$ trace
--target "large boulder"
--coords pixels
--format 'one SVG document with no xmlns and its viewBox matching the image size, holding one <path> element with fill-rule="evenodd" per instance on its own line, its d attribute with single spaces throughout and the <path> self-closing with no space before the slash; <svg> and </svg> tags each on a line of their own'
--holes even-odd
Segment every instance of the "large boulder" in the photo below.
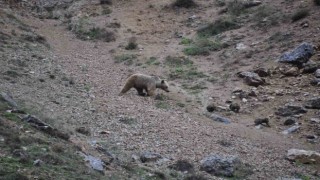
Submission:
<svg viewBox="0 0 320 180">
<path fill-rule="evenodd" d="M 240 159 L 234 156 L 227 156 L 211 155 L 207 157 L 200 161 L 200 170 L 205 171 L 215 176 L 234 177 L 241 178 L 239 179 L 244 179 L 247 175 L 252 173 L 251 168 L 250 166 L 241 162 Z"/>
<path fill-rule="evenodd" d="M 303 43 L 293 50 L 289 52 L 284 53 L 281 57 L 280 56 L 279 62 L 284 63 L 290 63 L 298 65 L 302 65 L 304 63 L 308 62 L 308 61 L 312 56 L 314 53 L 314 46 L 311 44 L 307 43 Z"/>
<path fill-rule="evenodd" d="M 289 149 L 287 155 L 287 159 L 291 161 L 294 161 L 306 164 L 311 164 L 309 163 L 316 164 L 320 164 L 320 153 L 314 151 L 310 151 L 295 149 Z"/>
<path fill-rule="evenodd" d="M 280 107 L 277 112 L 274 113 L 277 115 L 287 117 L 287 116 L 291 116 L 299 114 L 306 113 L 307 111 L 306 109 L 300 106 L 292 105 L 287 105 L 283 107 Z"/>
<path fill-rule="evenodd" d="M 222 176 L 231 177 L 234 175 L 235 167 L 236 165 L 240 163 L 240 160 L 236 157 L 232 156 L 228 157 L 222 157 L 217 155 L 213 155 L 208 157 L 207 157 L 202 160 L 201 161 L 200 170 L 205 171 L 216 176 Z"/>
</svg>

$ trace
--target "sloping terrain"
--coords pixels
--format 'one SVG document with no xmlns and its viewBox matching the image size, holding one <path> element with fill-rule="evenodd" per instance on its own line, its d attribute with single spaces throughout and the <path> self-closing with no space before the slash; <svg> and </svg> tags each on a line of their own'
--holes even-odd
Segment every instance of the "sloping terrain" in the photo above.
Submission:
<svg viewBox="0 0 320 180">
<path fill-rule="evenodd" d="M 310 119 L 320 119 L 320 112 L 316 109 L 309 109 L 304 115 L 294 115 L 296 122 L 300 127 L 299 131 L 285 135 L 280 132 L 291 127 L 282 125 L 287 118 L 274 114 L 278 109 L 288 103 L 302 106 L 308 100 L 319 96 L 319 86 L 314 86 L 309 82 L 315 78 L 313 73 L 301 73 L 305 68 L 298 69 L 292 74 L 284 72 L 296 66 L 288 64 L 281 64 L 276 61 L 284 52 L 292 50 L 304 41 L 319 47 L 320 8 L 312 2 L 281 1 L 277 2 L 263 1 L 260 5 L 247 8 L 237 1 L 195 1 L 198 5 L 189 9 L 172 6 L 173 1 L 140 0 L 134 1 L 70 1 L 66 0 L 55 3 L 51 1 L 35 1 L 9 5 L 5 1 L 0 11 L 1 27 L 1 84 L 0 91 L 10 94 L 25 113 L 35 115 L 58 129 L 69 133 L 70 137 L 67 141 L 41 133 L 34 129 L 18 128 L 22 122 L 10 121 L 15 114 L 5 111 L 13 107 L 5 107 L 1 109 L 1 128 L 14 127 L 16 133 L 24 137 L 27 131 L 35 131 L 36 138 L 45 139 L 48 151 L 64 161 L 53 165 L 61 168 L 56 168 L 51 175 L 32 173 L 27 168 L 39 170 L 29 161 L 42 160 L 44 164 L 39 171 L 45 171 L 53 164 L 39 154 L 31 155 L 25 168 L 16 158 L 10 158 L 16 149 L 30 149 L 21 147 L 7 148 L 3 142 L 11 141 L 7 132 L 0 134 L 1 142 L 0 161 L 9 165 L 14 162 L 13 169 L 1 173 L 8 176 L 22 167 L 28 170 L 19 172 L 25 178 L 50 178 L 58 174 L 67 179 L 76 179 L 74 174 L 62 176 L 70 166 L 81 160 L 81 155 L 69 159 L 50 149 L 57 143 L 67 149 L 63 152 L 91 155 L 102 159 L 106 163 L 102 174 L 94 172 L 88 166 L 88 172 L 80 172 L 85 167 L 84 160 L 78 172 L 92 179 L 199 179 L 217 179 L 221 178 L 199 170 L 201 160 L 211 154 L 223 156 L 237 156 L 250 170 L 234 175 L 234 179 L 271 179 L 284 178 L 319 179 L 319 165 L 307 165 L 288 161 L 285 157 L 288 150 L 294 148 L 308 150 L 319 151 L 320 122 L 311 123 Z M 170 85 L 170 94 L 157 90 L 157 97 L 140 97 L 134 89 L 122 96 L 117 96 L 127 77 L 136 72 L 154 75 L 167 79 Z M 236 73 L 244 71 L 252 71 L 258 68 L 264 68 L 268 73 L 264 85 L 256 87 L 248 86 Z M 230 119 L 230 124 L 213 121 L 205 108 L 212 103 L 217 107 L 214 113 Z M 142 152 L 156 152 L 164 158 L 156 162 L 143 163 L 138 159 Z M 180 160 L 185 160 L 194 166 L 194 171 L 181 172 L 168 167 Z M 255 127 L 254 122 L 256 118 L 268 118 L 270 127 L 261 126 Z M 236 103 L 241 107 L 239 113 L 229 110 L 229 102 Z M 310 60 L 316 64 L 320 62 L 319 50 L 315 49 L 315 53 Z M 306 13 L 299 18 L 293 18 L 299 11 Z M 308 141 L 307 136 L 315 136 L 314 140 Z M 137 47 L 130 48 L 129 43 L 137 44 Z"/>
</svg>

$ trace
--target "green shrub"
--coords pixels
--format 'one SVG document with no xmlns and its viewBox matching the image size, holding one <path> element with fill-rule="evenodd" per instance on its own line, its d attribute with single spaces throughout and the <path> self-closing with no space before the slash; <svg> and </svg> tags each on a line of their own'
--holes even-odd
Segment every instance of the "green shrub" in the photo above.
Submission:
<svg viewBox="0 0 320 180">
<path fill-rule="evenodd" d="M 297 11 L 292 15 L 291 19 L 293 23 L 294 22 L 304 18 L 308 16 L 309 14 L 309 10 L 307 9 L 301 9 Z"/>
</svg>

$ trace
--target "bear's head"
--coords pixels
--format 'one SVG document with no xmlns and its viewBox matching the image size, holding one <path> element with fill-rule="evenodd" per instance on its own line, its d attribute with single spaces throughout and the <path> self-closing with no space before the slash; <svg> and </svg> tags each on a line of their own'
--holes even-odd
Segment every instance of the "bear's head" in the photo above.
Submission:
<svg viewBox="0 0 320 180">
<path fill-rule="evenodd" d="M 169 87 L 167 82 L 165 80 L 161 80 L 161 82 L 159 88 L 167 92 L 170 92 L 168 88 Z"/>
</svg>

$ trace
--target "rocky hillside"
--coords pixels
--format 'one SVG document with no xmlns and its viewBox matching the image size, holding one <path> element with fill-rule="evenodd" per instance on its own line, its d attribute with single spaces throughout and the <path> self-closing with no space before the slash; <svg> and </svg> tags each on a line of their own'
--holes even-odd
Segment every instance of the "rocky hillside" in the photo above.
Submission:
<svg viewBox="0 0 320 180">
<path fill-rule="evenodd" d="M 190 0 L 135 0 L 92 0 L 35 0 L 31 1 L 1 0 L 0 5 L 0 93 L 0 179 L 190 179 L 320 179 L 320 90 L 320 20 L 319 1 L 282 1 Z M 142 73 L 159 77 L 168 80 L 170 93 L 158 90 L 153 97 L 138 96 L 134 88 L 122 96 L 118 95 L 126 80 L 132 73 Z"/>
</svg>

